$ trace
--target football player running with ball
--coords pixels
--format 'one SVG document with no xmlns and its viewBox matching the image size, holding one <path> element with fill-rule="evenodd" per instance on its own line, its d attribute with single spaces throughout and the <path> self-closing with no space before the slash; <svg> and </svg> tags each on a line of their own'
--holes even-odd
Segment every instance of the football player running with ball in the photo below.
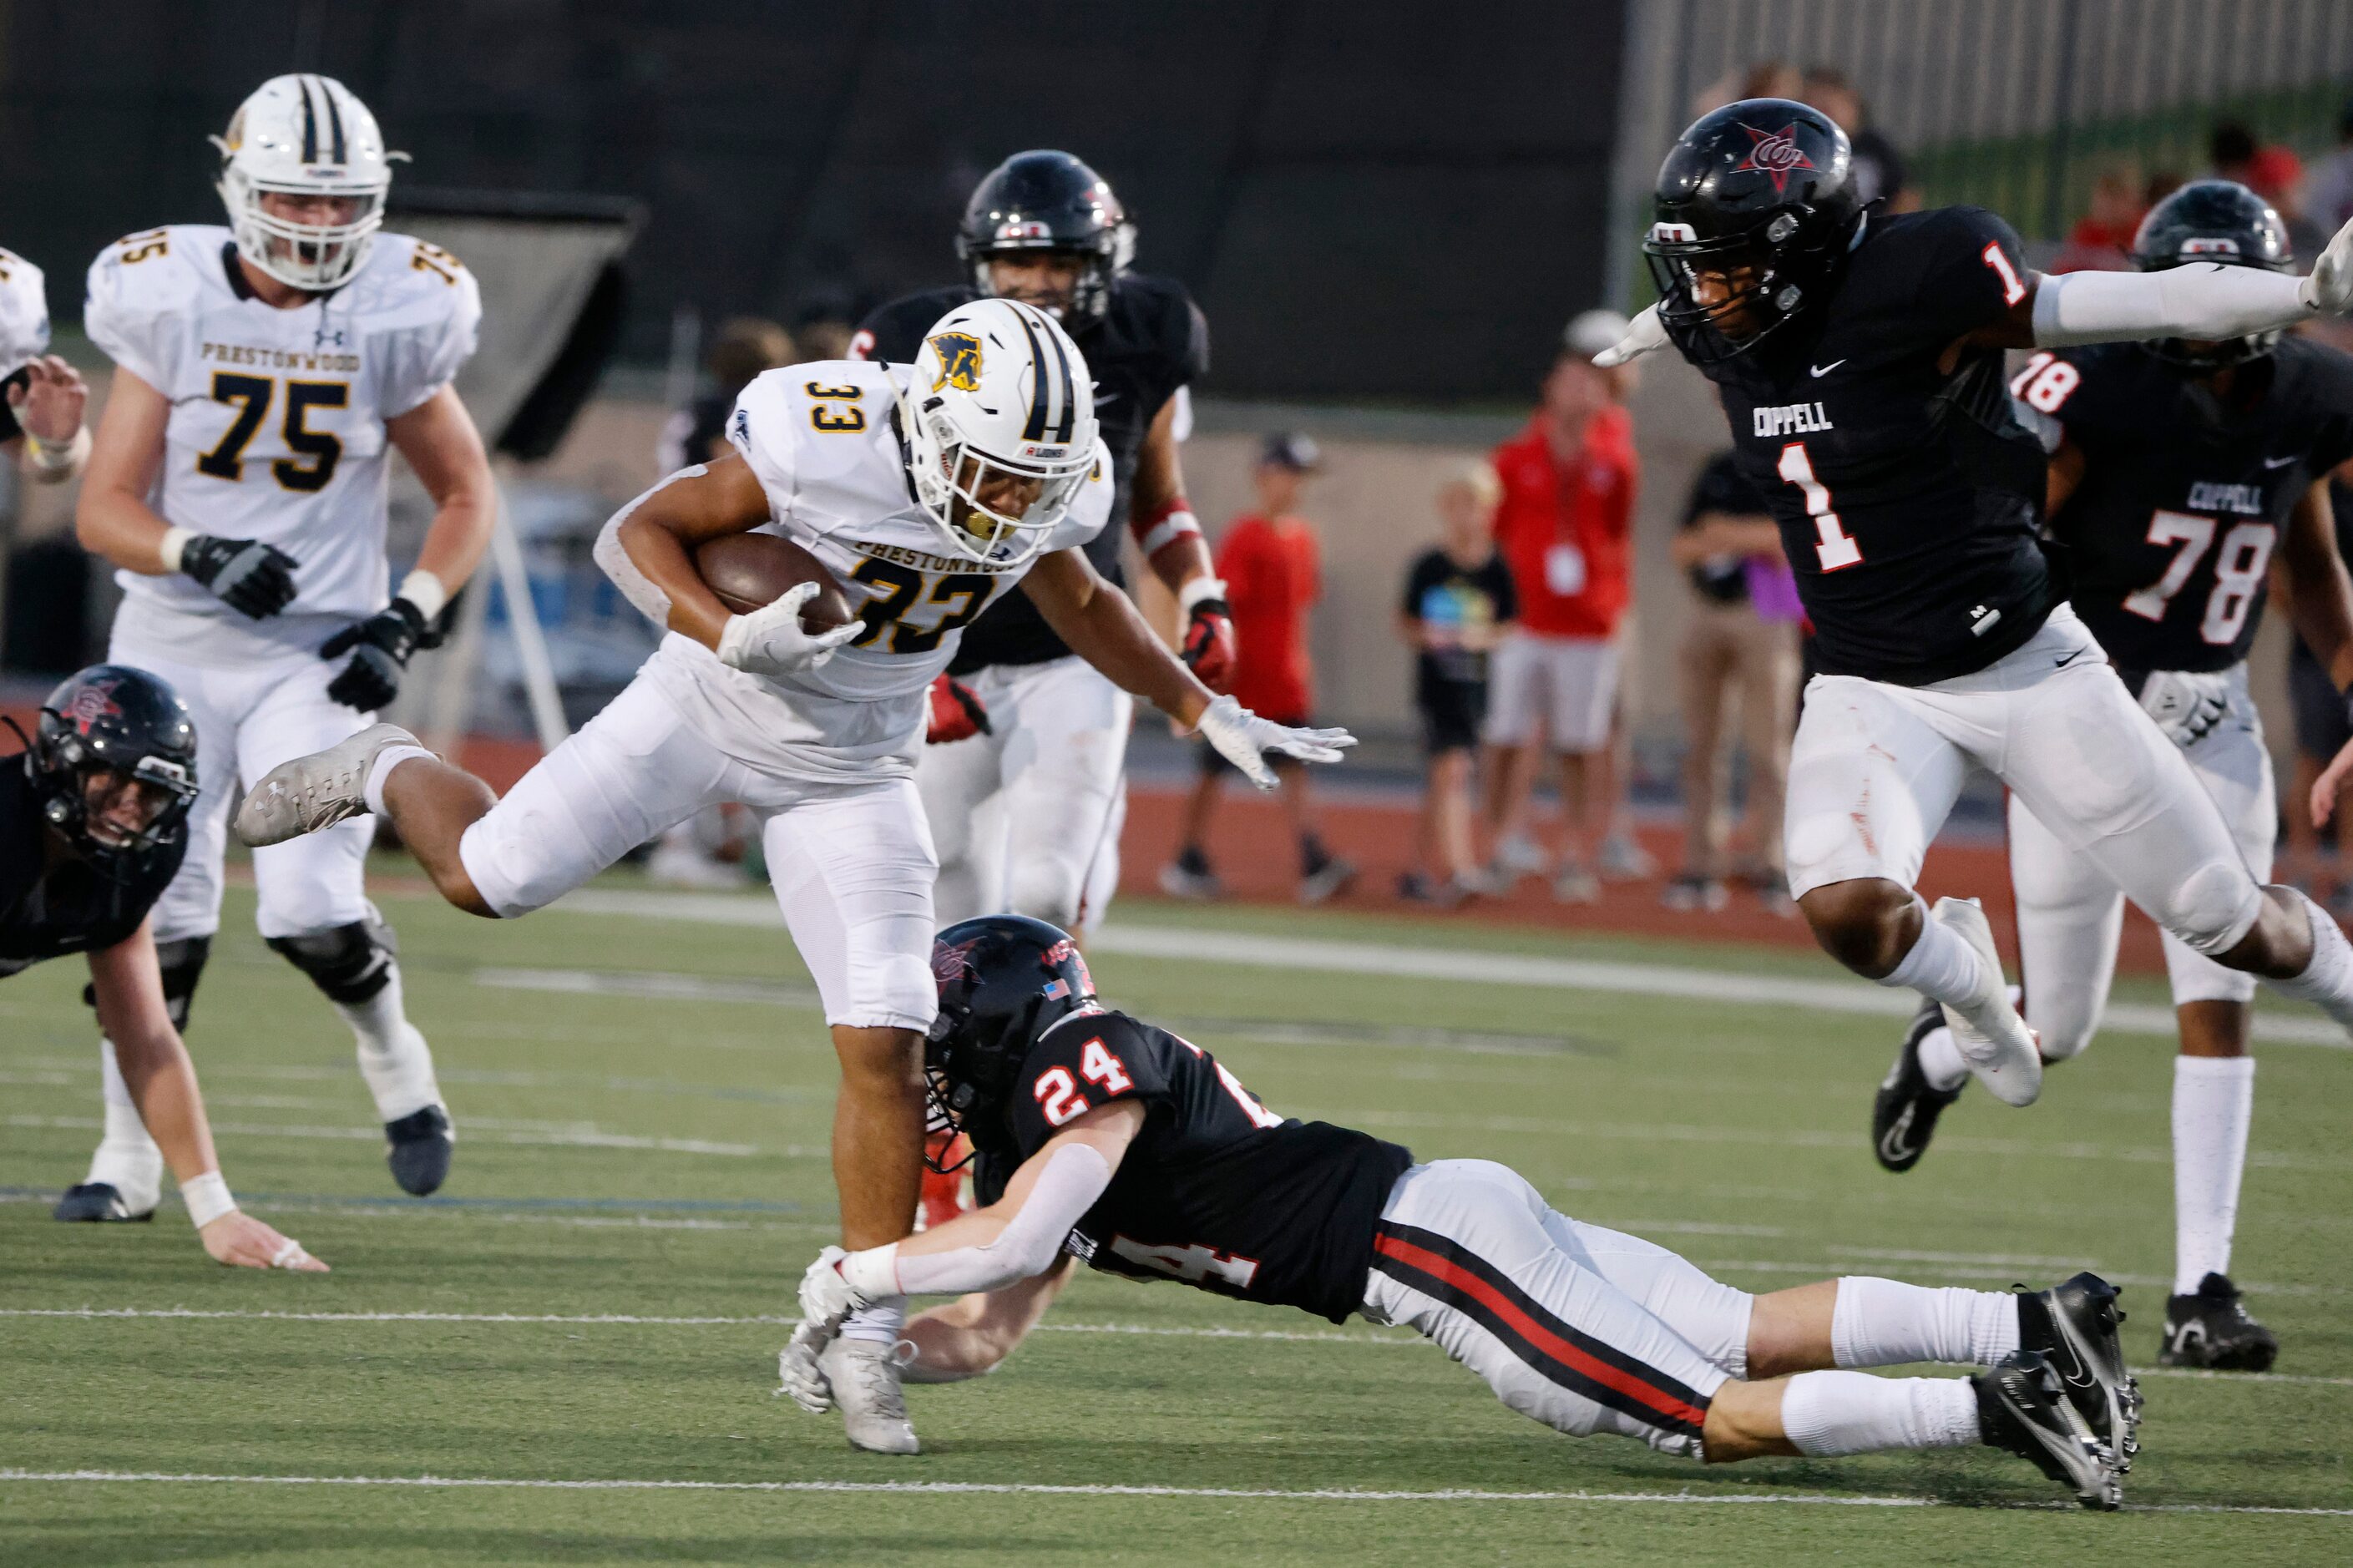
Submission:
<svg viewBox="0 0 2353 1568">
<path fill-rule="evenodd" d="M 2072 602 L 2130 690 L 2185 759 L 2228 826 L 2245 865 L 2265 877 L 2273 865 L 2278 800 L 2244 662 L 2261 621 L 2274 565 L 2299 634 L 2342 687 L 2353 683 L 2353 593 L 2334 546 L 2328 472 L 2353 453 L 2353 359 L 2312 339 L 2273 331 L 2218 341 L 2164 340 L 2036 354 L 2011 383 L 2011 391 L 2048 428 L 2047 511 L 2072 572 Z M 2248 1055 L 2254 975 L 2221 965 L 2168 931 L 2163 942 L 2181 1037 L 2172 1092 L 2178 1259 L 2160 1359 L 2168 1365 L 2263 1371 L 2277 1353 L 2274 1336 L 2246 1314 L 2227 1273 L 2253 1098 L 2253 1059 Z M 2113 977 L 2124 903 L 2118 886 L 2013 795 L 2008 822 L 2026 1016 L 2046 1063 L 2074 1058 L 2095 1034 Z M 2134 244 L 2135 261 L 2145 273 L 2202 264 L 2291 271 L 2285 226 L 2261 197 L 2237 184 L 2208 180 L 2181 188 L 2147 215 Z M 1916 1019 L 1874 1105 L 1874 1152 L 1888 1170 L 1908 1170 L 1926 1150 L 1937 1118 L 1967 1083 L 1967 1066 L 1933 1003 Z"/>
<path fill-rule="evenodd" d="M 994 915 L 948 928 L 933 952 L 940 999 L 925 1057 L 934 1116 L 962 1128 L 978 1152 L 977 1191 L 987 1205 L 890 1247 L 822 1253 L 803 1278 L 803 1324 L 780 1359 L 784 1392 L 818 1414 L 846 1394 L 828 1348 L 844 1322 L 872 1301 L 921 1293 L 962 1296 L 910 1321 L 895 1354 L 910 1380 L 948 1383 L 994 1371 L 1036 1323 L 1080 1263 L 1135 1279 L 1181 1281 L 1230 1298 L 1415 1328 L 1484 1379 L 1511 1407 L 1572 1436 L 1608 1432 L 1709 1462 L 1987 1444 L 2026 1457 L 2090 1508 L 2117 1507 L 2140 1403 L 2116 1344 L 2116 1290 L 2087 1272 L 2043 1292 L 1992 1293 L 1854 1277 L 1751 1297 L 1658 1246 L 1559 1214 L 1517 1173 L 1485 1160 L 1415 1163 L 1409 1151 L 1355 1130 L 1281 1117 L 1190 1041 L 1103 1005 L 1069 937 L 1039 921 Z M 1883 1378 L 1841 1369 L 1940 1361 L 1987 1368 L 1967 1379 Z"/>
<path fill-rule="evenodd" d="M 178 225 L 135 234 L 105 248 L 90 269 L 84 326 L 116 365 L 76 518 L 82 543 L 115 564 L 125 596 L 112 628 L 110 658 L 164 675 L 189 705 L 201 737 L 201 795 L 189 816 L 186 862 L 155 910 L 155 933 L 174 1009 L 185 1018 L 219 923 L 227 816 L 236 782 L 351 737 L 396 696 L 405 668 L 486 549 L 496 510 L 483 445 L 451 382 L 475 346 L 480 306 L 474 279 L 445 250 L 380 229 L 392 161 L 371 111 L 336 80 L 306 73 L 269 79 L 240 106 L 217 145 L 228 226 Z M 254 856 L 259 934 L 326 996 L 356 1037 L 358 1065 L 385 1130 L 392 1174 L 406 1193 L 429 1194 L 446 1179 L 455 1138 L 426 1040 L 406 1016 L 393 934 L 365 894 L 363 871 L 375 825 L 359 819 L 324 837 Z M 162 1160 L 140 1126 L 109 1044 L 103 1044 L 106 1125 L 88 1177 L 58 1209 L 61 1220 L 137 1216 L 153 1206 Z M 436 505 L 417 567 L 393 590 L 385 552 L 389 450 L 397 448 Z"/>
<path fill-rule="evenodd" d="M 924 1136 L 923 1046 L 938 1001 L 930 969 L 934 846 L 911 773 L 923 742 L 926 691 L 954 656 L 962 629 L 1018 584 L 1060 637 L 1105 676 L 1206 735 L 1255 778 L 1272 779 L 1262 751 L 1331 762 L 1353 739 L 1341 731 L 1284 729 L 1208 692 L 1089 562 L 1082 546 L 1105 522 L 1112 490 L 1083 356 L 1050 315 L 1017 301 L 989 299 L 961 306 L 934 323 L 912 364 L 822 361 L 767 372 L 746 386 L 727 426 L 732 455 L 675 474 L 617 512 L 597 541 L 596 558 L 626 595 L 670 633 L 631 686 L 501 798 L 387 725 L 261 778 L 236 818 L 247 843 L 274 843 L 382 810 L 451 903 L 478 915 L 510 918 L 543 907 L 671 825 L 716 802 L 739 801 L 760 817 L 769 873 L 791 936 L 817 984 L 843 1071 L 832 1136 L 845 1242 L 870 1248 L 903 1237 L 916 1210 Z M 697 574 L 693 552 L 709 542 L 759 530 L 808 551 L 858 605 L 857 618 L 835 629 L 809 630 L 801 612 L 821 585 L 804 581 L 762 609 L 733 615 Z M 902 1303 L 869 1302 L 828 1350 L 855 1442 L 884 1452 L 915 1450 L 890 1354 L 904 1320 Z"/>
<path fill-rule="evenodd" d="M 1617 363 L 1671 342 L 1721 389 L 1739 466 L 1774 510 L 1816 636 L 1818 664 L 1794 743 L 1785 823 L 1790 888 L 1821 946 L 1859 974 L 1938 1003 L 1967 1067 L 2007 1104 L 2028 1105 L 2040 1094 L 2042 1064 L 2033 1036 L 2009 1000 L 1989 925 L 1974 900 L 1943 900 L 1932 913 L 1913 889 L 1922 858 L 1973 764 L 1996 774 L 2067 856 L 2079 857 L 2193 952 L 2263 978 L 2353 1027 L 2353 948 L 2331 918 L 2295 889 L 2259 884 L 2232 828 L 2180 749 L 2140 707 L 2073 608 L 2039 540 L 2046 468 L 2042 446 L 2012 413 L 2001 351 L 2154 339 L 2226 341 L 2353 309 L 2353 225 L 2332 239 L 2309 279 L 2199 260 L 2157 271 L 2041 276 L 2023 268 L 2015 235 L 1994 215 L 1966 206 L 1893 216 L 1857 197 L 1846 136 L 1811 107 L 1769 98 L 1732 103 L 1690 126 L 1662 166 L 1647 249 L 1663 296 L 1602 359 Z"/>
</svg>

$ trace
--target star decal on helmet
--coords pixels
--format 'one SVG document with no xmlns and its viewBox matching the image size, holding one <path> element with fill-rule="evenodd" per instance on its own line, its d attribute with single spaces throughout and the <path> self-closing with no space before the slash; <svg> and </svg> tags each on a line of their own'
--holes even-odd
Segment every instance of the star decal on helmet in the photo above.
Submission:
<svg viewBox="0 0 2353 1568">
<path fill-rule="evenodd" d="M 124 710 L 113 700 L 113 693 L 120 683 L 111 679 L 92 679 L 77 689 L 69 706 L 61 717 L 73 722 L 81 735 L 88 736 L 93 724 L 102 719 L 122 716 Z"/>
<path fill-rule="evenodd" d="M 1789 174 L 1798 169 L 1812 170 L 1816 168 L 1796 142 L 1797 123 L 1793 122 L 1779 132 L 1764 132 L 1743 121 L 1740 126 L 1754 141 L 1746 159 L 1734 166 L 1734 172 L 1754 171 L 1765 173 L 1771 178 L 1777 195 L 1785 193 Z"/>
</svg>

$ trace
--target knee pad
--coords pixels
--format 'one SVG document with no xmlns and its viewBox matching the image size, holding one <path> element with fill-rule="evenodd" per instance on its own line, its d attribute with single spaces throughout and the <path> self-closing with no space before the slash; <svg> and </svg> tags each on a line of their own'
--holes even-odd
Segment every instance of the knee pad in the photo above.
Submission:
<svg viewBox="0 0 2353 1568">
<path fill-rule="evenodd" d="M 198 980 L 208 958 L 211 936 L 204 935 L 155 943 L 168 1018 L 175 1031 L 185 1032 Z M 85 984 L 82 996 L 85 1005 L 95 1009 L 95 984 Z"/>
<path fill-rule="evenodd" d="M 2173 889 L 2159 922 L 2188 946 L 2211 958 L 2228 951 L 2244 937 L 2260 912 L 2263 893 L 2242 863 L 2214 861 L 2196 868 Z"/>
<path fill-rule="evenodd" d="M 397 942 L 390 927 L 377 921 L 364 920 L 309 935 L 267 939 L 266 944 L 307 975 L 330 1001 L 347 1005 L 364 1003 L 381 992 L 393 977 Z"/>
</svg>

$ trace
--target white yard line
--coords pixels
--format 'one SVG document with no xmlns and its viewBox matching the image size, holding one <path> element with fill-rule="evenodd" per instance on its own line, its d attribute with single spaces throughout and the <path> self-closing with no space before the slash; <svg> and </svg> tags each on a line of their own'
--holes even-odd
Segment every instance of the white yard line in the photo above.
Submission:
<svg viewBox="0 0 2353 1568">
<path fill-rule="evenodd" d="M 681 1316 L 620 1314 L 538 1314 L 407 1311 L 299 1312 L 264 1310 L 84 1308 L 0 1309 L 0 1319 L 136 1320 L 217 1320 L 336 1323 L 381 1322 L 678 1327 L 758 1326 L 797 1327 L 800 1320 L 787 1315 Z M 1134 1337 L 1350 1344 L 1376 1348 L 1412 1348 L 1428 1343 L 1421 1336 L 1402 1331 L 1388 1334 L 1324 1331 L 1251 1330 L 1214 1326 L 1044 1322 L 1032 1331 Z M 2353 1377 L 2217 1372 L 2139 1365 L 2131 1369 L 2137 1376 L 2353 1388 Z"/>
<path fill-rule="evenodd" d="M 1628 994 L 1893 1017 L 1908 1016 L 1919 1005 L 1913 993 L 1835 978 L 1808 979 L 1678 966 L 1223 931 L 1199 928 L 1113 923 L 1090 937 L 1090 950 L 1143 958 L 1192 960 L 1283 969 Z M 781 927 L 781 915 L 772 899 L 750 896 L 648 893 L 591 889 L 567 895 L 556 907 L 568 912 L 737 926 Z M 2320 1017 L 2257 1011 L 2253 1037 L 2268 1043 L 2353 1048 L 2345 1031 Z M 2116 1003 L 2106 1010 L 2105 1028 L 2110 1032 L 2172 1037 L 2177 1028 L 2170 1008 Z"/>
<path fill-rule="evenodd" d="M 1395 1490 L 1345 1489 L 1272 1489 L 994 1482 L 778 1480 L 763 1481 L 405 1476 L 394 1477 L 266 1475 L 89 1470 L 47 1471 L 0 1468 L 0 1482 L 363 1487 L 427 1489 L 879 1494 L 925 1496 L 1001 1495 L 1097 1498 L 1152 1498 L 1346 1502 L 1553 1502 L 1654 1505 L 1783 1505 L 1884 1508 L 1946 1507 L 1937 1498 L 1800 1493 L 1670 1493 L 1565 1490 L 1515 1491 L 1467 1489 Z M 2353 1509 L 2184 1504 L 2127 1505 L 2126 1511 L 2353 1517 Z M 1993 1505 L 2042 1510 L 2065 1507 L 2055 1502 Z"/>
</svg>

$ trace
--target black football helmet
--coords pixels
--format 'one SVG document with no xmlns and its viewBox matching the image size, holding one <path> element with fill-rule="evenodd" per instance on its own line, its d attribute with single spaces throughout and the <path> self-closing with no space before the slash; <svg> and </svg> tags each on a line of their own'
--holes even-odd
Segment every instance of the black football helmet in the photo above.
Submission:
<svg viewBox="0 0 2353 1568">
<path fill-rule="evenodd" d="M 988 258 L 1016 251 L 1078 254 L 1088 260 L 1066 309 L 1054 310 L 1072 328 L 1103 316 L 1113 283 L 1133 260 L 1134 231 L 1113 189 L 1085 163 L 1067 153 L 1041 149 L 1015 154 L 987 175 L 971 195 L 956 237 L 956 253 L 968 268 L 975 289 L 984 296 L 993 294 Z"/>
<path fill-rule="evenodd" d="M 91 666 L 67 679 L 52 691 L 40 710 L 36 735 L 28 741 L 24 764 L 44 817 L 88 862 L 110 872 L 173 841 L 180 833 L 199 789 L 195 768 L 197 735 L 190 710 L 169 684 L 151 673 L 122 665 Z M 100 772 L 140 784 L 151 808 L 142 826 L 125 834 L 113 824 L 89 820 L 87 805 L 90 778 Z"/>
<path fill-rule="evenodd" d="M 1689 126 L 1667 155 L 1656 182 L 1654 220 L 1643 245 L 1658 289 L 1660 321 L 1685 357 L 1696 363 L 1717 363 L 1750 352 L 1807 308 L 1826 297 L 1853 241 L 1863 209 L 1852 180 L 1851 146 L 1843 131 L 1816 109 L 1788 100 L 1752 98 L 1715 110 Z M 1694 282 L 1703 274 L 1720 279 L 1725 296 L 1704 305 L 1694 295 Z"/>
<path fill-rule="evenodd" d="M 978 1151 L 1004 1145 L 1009 1133 L 1005 1113 L 1018 1076 L 1032 1045 L 1048 1027 L 1076 1012 L 1099 1010 L 1089 970 L 1069 934 L 1046 921 L 1008 914 L 976 918 L 949 926 L 936 937 L 932 959 L 940 1008 L 927 1037 L 925 1058 L 932 1123 L 964 1132 Z"/>
<path fill-rule="evenodd" d="M 2130 256 L 2139 271 L 2155 271 L 2196 263 L 2252 267 L 2284 272 L 2294 270 L 2294 258 L 2285 226 L 2276 211 L 2249 187 L 2226 180 L 2202 180 L 2181 186 L 2149 211 L 2135 236 Z M 2152 341 L 2143 346 L 2168 363 L 2204 373 L 2250 362 L 2271 353 L 2282 335 L 2282 329 L 2248 336 L 2197 344 L 2178 338 Z"/>
</svg>

